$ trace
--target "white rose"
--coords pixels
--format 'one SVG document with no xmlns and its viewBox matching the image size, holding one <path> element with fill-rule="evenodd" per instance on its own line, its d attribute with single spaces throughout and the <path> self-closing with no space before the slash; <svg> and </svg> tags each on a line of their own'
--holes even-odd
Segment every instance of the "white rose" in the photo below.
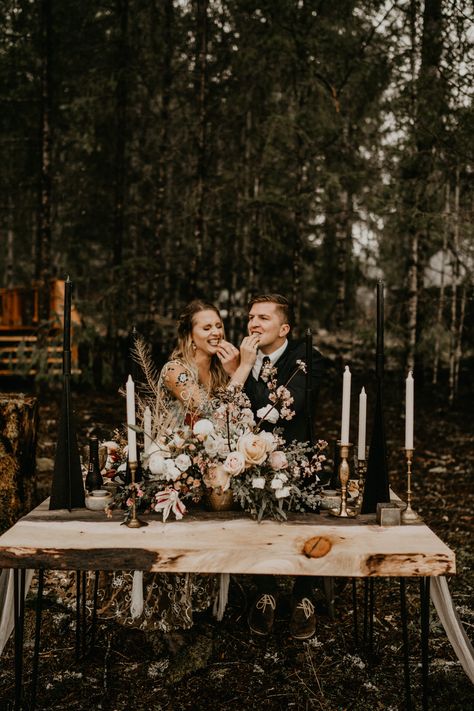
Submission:
<svg viewBox="0 0 474 711">
<path fill-rule="evenodd" d="M 184 472 L 188 470 L 192 463 L 190 458 L 188 455 L 184 454 L 180 454 L 174 461 L 175 462 L 175 466 L 182 472 Z"/>
<path fill-rule="evenodd" d="M 263 431 L 258 434 L 265 442 L 267 452 L 273 452 L 278 447 L 278 442 L 275 437 L 271 432 Z"/>
<path fill-rule="evenodd" d="M 169 451 L 167 446 L 163 443 L 153 441 L 150 445 L 147 451 L 147 455 L 150 456 L 155 452 L 159 452 L 165 454 L 169 454 Z"/>
<path fill-rule="evenodd" d="M 204 445 L 205 450 L 207 454 L 211 457 L 215 456 L 219 452 L 220 440 L 217 438 L 211 436 L 207 436 L 205 440 Z"/>
<path fill-rule="evenodd" d="M 244 455 L 240 452 L 236 451 L 228 454 L 224 462 L 223 466 L 224 470 L 232 476 L 235 476 L 241 473 L 245 468 L 245 459 Z"/>
<path fill-rule="evenodd" d="M 271 488 L 275 490 L 278 490 L 282 488 L 283 484 L 283 482 L 278 478 L 273 478 L 270 483 Z"/>
<path fill-rule="evenodd" d="M 148 467 L 151 473 L 155 475 L 159 475 L 164 473 L 164 467 L 165 459 L 162 453 L 158 451 L 154 451 L 148 458 Z"/>
<path fill-rule="evenodd" d="M 281 488 L 280 488 L 275 491 L 275 495 L 277 499 L 289 497 L 291 492 L 291 487 L 283 487 Z"/>
<path fill-rule="evenodd" d="M 257 417 L 273 424 L 277 422 L 279 418 L 279 414 L 277 409 L 272 405 L 268 405 L 261 408 L 257 411 Z"/>
<path fill-rule="evenodd" d="M 163 473 L 169 481 L 171 479 L 174 481 L 181 476 L 181 472 L 175 465 L 174 460 L 170 459 L 165 459 L 163 465 Z"/>
<path fill-rule="evenodd" d="M 277 477 L 283 482 L 284 482 L 288 481 L 288 477 L 285 473 L 281 472 L 278 472 Z"/>
<path fill-rule="evenodd" d="M 214 431 L 214 427 L 212 422 L 207 419 L 200 419 L 194 424 L 193 429 L 193 433 L 196 435 L 202 435 L 206 437 Z"/>
<path fill-rule="evenodd" d="M 241 412 L 241 422 L 242 422 L 251 426 L 255 425 L 255 421 L 254 417 L 253 412 L 250 408 L 243 408 Z"/>
<path fill-rule="evenodd" d="M 263 477 L 256 477 L 252 478 L 252 487 L 256 489 L 264 489 L 265 485 L 265 478 Z"/>
</svg>

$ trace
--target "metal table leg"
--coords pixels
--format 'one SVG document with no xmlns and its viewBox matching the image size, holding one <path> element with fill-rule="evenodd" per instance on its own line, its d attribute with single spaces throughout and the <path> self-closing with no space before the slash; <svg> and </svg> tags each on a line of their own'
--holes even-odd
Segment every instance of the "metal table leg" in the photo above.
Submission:
<svg viewBox="0 0 474 711">
<path fill-rule="evenodd" d="M 44 582 L 44 570 L 40 569 L 38 572 L 38 586 L 35 623 L 35 637 L 33 661 L 31 687 L 30 711 L 34 710 L 36 703 L 37 684 L 38 676 L 41 629 Z"/>
<path fill-rule="evenodd" d="M 15 657 L 15 700 L 14 707 L 15 711 L 21 710 L 22 699 L 23 656 L 24 622 L 25 575 L 27 571 L 23 570 L 14 569 L 13 573 L 14 579 L 14 635 Z"/>
<path fill-rule="evenodd" d="M 422 707 L 423 711 L 427 711 L 428 707 L 429 683 L 428 675 L 429 671 L 429 644 L 430 594 L 430 577 L 424 577 L 420 579 L 420 596 L 421 618 L 421 646 L 422 668 Z"/>
<path fill-rule="evenodd" d="M 409 656 L 408 623 L 406 601 L 406 582 L 404 578 L 400 578 L 400 611 L 402 626 L 403 649 L 404 667 L 405 692 L 406 706 L 407 711 L 411 711 L 411 688 L 410 679 Z"/>
</svg>

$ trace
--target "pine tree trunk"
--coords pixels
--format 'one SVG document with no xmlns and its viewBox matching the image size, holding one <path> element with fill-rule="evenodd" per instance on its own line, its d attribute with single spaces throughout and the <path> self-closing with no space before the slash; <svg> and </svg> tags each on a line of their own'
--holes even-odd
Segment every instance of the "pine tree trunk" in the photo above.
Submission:
<svg viewBox="0 0 474 711">
<path fill-rule="evenodd" d="M 414 372 L 415 366 L 415 360 L 417 333 L 418 299 L 418 232 L 415 231 L 411 236 L 408 275 L 408 338 L 407 369 Z"/>
<path fill-rule="evenodd" d="M 449 364 L 449 401 L 451 405 L 455 399 L 456 377 L 456 355 L 459 326 L 457 320 L 457 301 L 459 274 L 459 231 L 460 227 L 459 220 L 460 196 L 460 190 L 459 167 L 456 171 L 456 177 L 454 201 L 453 248 L 452 286 L 451 299 L 450 347 Z"/>
<path fill-rule="evenodd" d="M 155 218 L 154 241 L 154 264 L 150 305 L 150 310 L 152 314 L 157 312 L 160 301 L 169 307 L 172 303 L 170 278 L 171 272 L 168 262 L 168 253 L 170 249 L 168 227 L 166 217 L 166 199 L 168 188 L 170 109 L 173 76 L 172 71 L 172 62 L 174 49 L 172 31 L 174 20 L 173 0 L 166 0 L 162 9 L 163 41 L 162 56 L 163 54 L 160 121 L 160 132 L 157 183 L 155 197 Z M 176 242 L 173 246 L 173 253 L 177 253 Z M 157 45 L 156 50 L 160 51 Z"/>
<path fill-rule="evenodd" d="M 208 0 L 196 0 L 196 22 L 197 26 L 196 35 L 196 91 L 198 107 L 197 146 L 197 160 L 195 200 L 196 206 L 194 222 L 194 255 L 191 264 L 189 286 L 190 292 L 188 297 L 193 298 L 196 294 L 198 283 L 198 274 L 200 270 L 205 240 L 205 212 L 204 208 L 206 175 L 206 137 L 207 111 L 206 107 L 207 79 L 207 16 Z"/>
<path fill-rule="evenodd" d="M 434 352 L 433 374 L 432 383 L 437 384 L 439 366 L 440 354 L 441 335 L 445 302 L 445 281 L 446 257 L 448 238 L 450 226 L 450 186 L 448 182 L 446 189 L 446 197 L 444 221 L 443 243 L 442 250 L 442 259 L 440 281 L 440 289 L 437 312 L 436 321 L 435 341 Z"/>
<path fill-rule="evenodd" d="M 41 55 L 40 142 L 40 190 L 35 253 L 35 278 L 39 286 L 39 316 L 41 321 L 46 321 L 49 316 L 49 281 L 51 274 L 51 129 L 51 113 L 52 99 L 51 76 L 52 36 L 52 15 L 51 0 L 42 0 L 40 11 Z"/>
<path fill-rule="evenodd" d="M 127 104 L 128 98 L 127 75 L 129 61 L 128 52 L 128 19 L 129 13 L 128 0 L 116 0 L 116 11 L 119 22 L 119 38 L 117 50 L 118 70 L 116 89 L 116 117 L 115 174 L 113 232 L 113 267 L 121 267 L 123 259 L 124 225 L 124 215 L 126 188 L 126 151 L 127 129 Z M 113 270 L 116 275 L 117 270 Z"/>
<path fill-rule="evenodd" d="M 7 243 L 5 267 L 5 272 L 4 285 L 7 289 L 13 287 L 14 283 L 14 242 L 13 219 L 13 207 L 11 197 L 9 200 L 9 211 L 7 233 Z"/>
<path fill-rule="evenodd" d="M 453 386 L 454 397 L 458 394 L 460 363 L 462 356 L 462 340 L 466 308 L 467 296 L 467 290 L 465 285 L 463 285 L 461 291 L 461 298 L 459 320 L 456 338 L 456 345 L 454 363 L 454 388 Z"/>
</svg>

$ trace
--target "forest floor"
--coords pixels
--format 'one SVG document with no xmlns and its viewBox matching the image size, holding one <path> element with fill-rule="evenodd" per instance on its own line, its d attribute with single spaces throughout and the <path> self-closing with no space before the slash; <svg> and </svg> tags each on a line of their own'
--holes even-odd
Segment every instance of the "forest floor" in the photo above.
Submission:
<svg viewBox="0 0 474 711">
<path fill-rule="evenodd" d="M 199 614 L 192 630 L 172 637 L 126 629 L 111 621 L 99 620 L 96 645 L 91 655 L 79 664 L 75 660 L 75 614 L 62 603 L 55 586 L 48 586 L 44 613 L 37 709 L 57 710 L 87 710 L 129 711 L 207 709 L 231 711 L 245 709 L 320 709 L 324 711 L 381 709 L 393 711 L 405 709 L 398 580 L 380 579 L 375 582 L 375 614 L 373 655 L 363 648 L 361 622 L 359 618 L 359 647 L 355 644 L 350 580 L 336 580 L 335 619 L 329 617 L 320 594 L 317 635 L 307 643 L 293 640 L 287 631 L 288 579 L 280 578 L 281 603 L 273 633 L 265 639 L 250 635 L 245 621 L 253 590 L 250 577 L 236 576 L 231 586 L 229 603 L 223 622 L 217 623 L 208 612 Z M 474 638 L 473 508 L 473 442 L 467 397 L 454 408 L 434 398 L 430 386 L 417 394 L 416 431 L 413 505 L 431 528 L 456 552 L 458 574 L 449 579 L 451 594 L 469 637 Z M 432 605 L 430 628 L 430 707 L 464 711 L 474 707 L 474 687 L 459 664 Z M 73 394 L 81 445 L 92 431 L 106 439 L 122 421 L 124 406 L 120 395 Z M 404 430 L 402 386 L 391 384 L 385 392 L 385 414 L 391 486 L 403 497 L 406 489 L 402 451 Z M 421 708 L 418 581 L 407 582 L 413 709 Z M 39 469 L 48 470 L 48 460 L 53 456 L 60 396 L 56 393 L 42 401 L 38 455 Z M 318 435 L 331 442 L 338 437 L 340 388 L 326 386 L 322 392 Z M 0 672 L 0 711 L 13 709 L 14 680 L 13 639 L 4 650 Z M 26 638 L 26 671 L 31 668 L 35 581 L 27 601 Z M 49 474 L 38 474 L 38 502 L 49 493 Z M 358 582 L 358 610 L 362 611 L 363 583 Z"/>
</svg>

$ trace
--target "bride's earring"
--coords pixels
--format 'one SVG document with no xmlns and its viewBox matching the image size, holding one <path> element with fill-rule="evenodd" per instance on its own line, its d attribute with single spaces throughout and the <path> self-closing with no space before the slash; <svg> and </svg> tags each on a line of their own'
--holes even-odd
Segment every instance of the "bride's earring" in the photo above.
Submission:
<svg viewBox="0 0 474 711">
<path fill-rule="evenodd" d="M 191 343 L 191 346 L 194 354 L 196 352 L 197 348 L 197 347 L 193 340 Z"/>
</svg>

